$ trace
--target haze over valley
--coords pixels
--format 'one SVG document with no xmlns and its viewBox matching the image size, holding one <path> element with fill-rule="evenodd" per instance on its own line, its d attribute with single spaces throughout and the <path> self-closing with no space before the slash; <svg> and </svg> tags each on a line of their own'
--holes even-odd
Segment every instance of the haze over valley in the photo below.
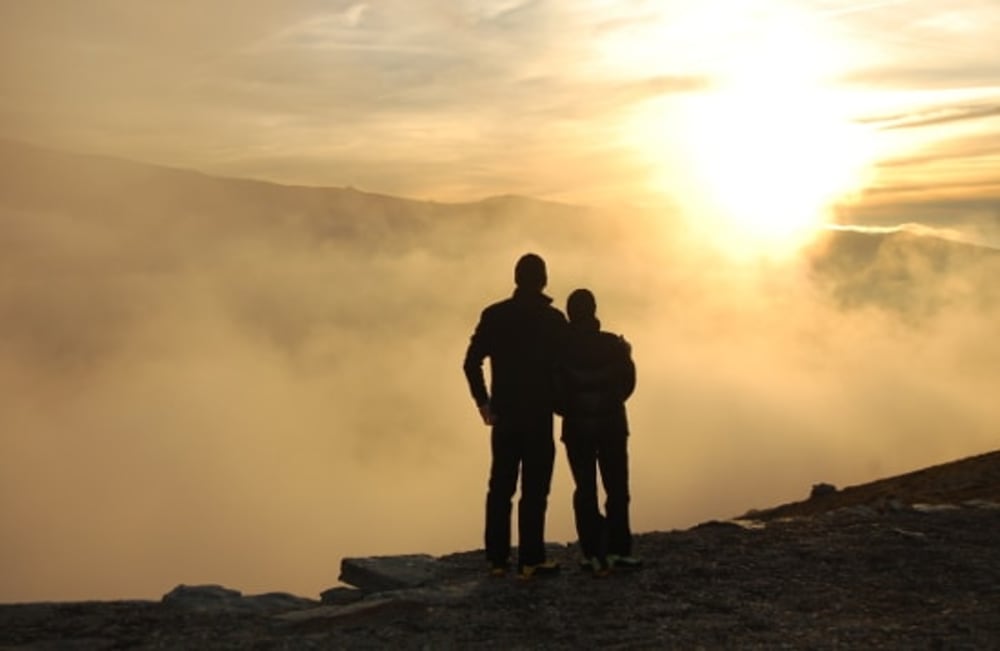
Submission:
<svg viewBox="0 0 1000 651">
<path fill-rule="evenodd" d="M 489 439 L 468 395 L 459 365 L 481 307 L 510 293 L 515 258 L 527 250 L 542 254 L 550 265 L 549 293 L 560 307 L 576 286 L 594 290 L 604 328 L 623 333 L 633 345 L 640 381 L 630 409 L 634 528 L 639 531 L 684 527 L 803 497 L 818 480 L 845 485 L 993 449 L 1000 415 L 994 396 L 1000 373 L 1000 352 L 995 343 L 998 254 L 991 248 L 943 240 L 932 233 L 821 230 L 798 252 L 778 258 L 735 258 L 698 240 L 676 213 L 635 210 L 616 213 L 510 196 L 465 203 L 433 203 L 336 188 L 293 187 L 60 152 L 7 141 L 0 148 L 0 517 L 8 524 L 0 543 L 1 601 L 155 597 L 178 583 L 222 583 L 250 592 L 281 590 L 307 595 L 334 584 L 341 556 L 415 552 L 443 553 L 480 546 Z M 569 471 L 560 451 L 550 503 L 548 539 L 573 541 Z"/>
</svg>

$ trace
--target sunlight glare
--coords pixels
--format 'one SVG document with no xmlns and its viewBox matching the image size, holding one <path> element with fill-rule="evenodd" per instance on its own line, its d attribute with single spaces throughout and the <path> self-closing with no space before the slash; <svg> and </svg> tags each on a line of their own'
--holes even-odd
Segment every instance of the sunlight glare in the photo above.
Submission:
<svg viewBox="0 0 1000 651">
<path fill-rule="evenodd" d="M 872 155 L 865 127 L 851 120 L 845 94 L 826 83 L 843 62 L 833 41 L 822 38 L 822 24 L 785 11 L 757 20 L 752 29 L 726 35 L 708 72 L 714 84 L 703 92 L 651 102 L 635 117 L 634 138 L 654 169 L 650 183 L 675 195 L 701 231 L 721 247 L 746 255 L 781 255 L 797 248 L 826 221 L 835 202 L 861 189 Z"/>
</svg>

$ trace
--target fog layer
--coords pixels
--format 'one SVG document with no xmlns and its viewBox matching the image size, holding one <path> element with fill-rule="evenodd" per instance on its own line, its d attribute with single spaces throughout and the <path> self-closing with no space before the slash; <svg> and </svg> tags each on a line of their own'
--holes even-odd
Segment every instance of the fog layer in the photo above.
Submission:
<svg viewBox="0 0 1000 651">
<path fill-rule="evenodd" d="M 405 201 L 348 191 L 325 191 L 223 180 L 99 159 L 70 158 L 6 146 L 0 222 L 0 601 L 157 597 L 179 583 L 220 583 L 249 592 L 284 590 L 312 596 L 335 583 L 342 556 L 414 552 L 443 553 L 480 547 L 489 432 L 479 421 L 460 369 L 465 346 L 482 307 L 511 293 L 513 261 L 528 250 L 549 261 L 550 293 L 560 308 L 572 288 L 591 287 L 605 328 L 622 333 L 632 342 L 640 381 L 630 404 L 634 528 L 638 531 L 683 527 L 806 496 L 812 482 L 856 483 L 994 448 L 1000 412 L 992 397 L 1000 375 L 1000 349 L 995 342 L 994 257 L 943 266 L 906 245 L 881 247 L 877 256 L 854 260 L 831 248 L 778 263 L 732 263 L 684 236 L 683 223 L 667 213 L 601 214 L 513 198 L 450 206 Z M 550 503 L 547 538 L 573 541 L 570 474 L 560 453 Z"/>
</svg>

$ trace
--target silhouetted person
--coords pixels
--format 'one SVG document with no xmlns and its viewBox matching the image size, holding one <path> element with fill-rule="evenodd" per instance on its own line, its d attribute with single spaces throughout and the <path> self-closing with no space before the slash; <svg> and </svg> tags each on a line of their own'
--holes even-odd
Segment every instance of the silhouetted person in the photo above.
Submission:
<svg viewBox="0 0 1000 651">
<path fill-rule="evenodd" d="M 547 561 L 544 540 L 545 515 L 552 474 L 555 451 L 553 436 L 553 382 L 556 358 L 567 328 L 565 317 L 542 292 L 547 283 L 546 263 L 539 256 L 529 253 L 519 258 L 515 268 L 515 289 L 512 296 L 485 309 L 471 338 L 464 362 L 464 370 L 472 394 L 484 423 L 491 426 L 491 464 L 486 503 L 485 548 L 491 574 L 501 576 L 507 572 L 511 553 L 511 519 L 512 503 L 520 473 L 521 493 L 518 508 L 518 570 L 522 577 L 554 573 L 559 565 Z M 485 357 L 490 357 L 491 387 L 487 391 L 482 366 Z"/>
<path fill-rule="evenodd" d="M 596 316 L 596 299 L 588 289 L 576 289 L 566 301 L 569 326 L 565 350 L 556 378 L 559 406 L 563 418 L 562 435 L 575 484 L 573 499 L 575 521 L 585 565 L 597 574 L 603 574 L 612 567 L 637 568 L 642 563 L 632 555 L 632 538 L 629 519 L 629 492 L 627 438 L 629 433 L 625 404 L 635 388 L 636 376 L 630 345 L 620 336 L 600 330 L 600 323 Z M 605 516 L 599 510 L 597 478 L 598 467 L 606 495 Z"/>
</svg>

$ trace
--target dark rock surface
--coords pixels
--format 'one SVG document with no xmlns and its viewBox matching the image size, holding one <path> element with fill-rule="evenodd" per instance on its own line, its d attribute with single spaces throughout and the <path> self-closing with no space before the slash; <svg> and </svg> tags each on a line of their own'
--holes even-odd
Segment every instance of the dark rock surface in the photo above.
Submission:
<svg viewBox="0 0 1000 651">
<path fill-rule="evenodd" d="M 388 590 L 419 586 L 434 582 L 437 578 L 439 564 L 432 556 L 424 554 L 355 558 L 344 558 L 341 563 L 341 571 L 339 580 L 362 589 L 372 591 Z"/>
<path fill-rule="evenodd" d="M 245 596 L 240 592 L 217 585 L 206 585 L 194 586 L 180 585 L 163 596 L 161 603 L 176 609 L 204 612 L 249 612 L 266 614 L 283 612 L 293 609 L 309 608 L 317 605 L 316 601 L 281 592 L 274 592 L 257 595 Z"/>
<path fill-rule="evenodd" d="M 932 505 L 947 504 L 956 505 L 981 501 L 1000 503 L 1000 450 L 937 465 L 907 473 L 833 491 L 827 490 L 806 500 L 786 504 L 768 509 L 750 512 L 753 518 L 770 520 L 776 518 L 814 515 L 845 507 L 868 506 L 877 510 L 891 509 L 895 505 L 928 504 Z"/>
<path fill-rule="evenodd" d="M 420 560 L 422 581 L 401 588 L 359 587 L 345 599 L 341 588 L 325 603 L 281 594 L 246 597 L 217 586 L 178 587 L 159 602 L 34 603 L 0 606 L 0 649 L 566 649 L 589 648 L 636 649 L 796 648 L 809 649 L 998 649 L 1000 645 L 1000 506 L 992 497 L 998 488 L 978 457 L 974 473 L 961 482 L 949 470 L 947 484 L 957 486 L 964 501 L 912 508 L 933 493 L 940 499 L 948 492 L 922 487 L 912 494 L 882 482 L 870 493 L 877 501 L 863 503 L 861 486 L 803 502 L 804 515 L 764 511 L 759 519 L 705 523 L 685 531 L 653 532 L 636 536 L 636 552 L 646 560 L 645 568 L 597 579 L 577 569 L 575 546 L 552 546 L 549 552 L 565 565 L 561 576 L 528 580 L 487 578 L 481 550 Z M 835 502 L 824 512 L 814 502 L 830 499 Z M 377 565 L 392 574 L 392 563 L 383 558 Z"/>
</svg>

